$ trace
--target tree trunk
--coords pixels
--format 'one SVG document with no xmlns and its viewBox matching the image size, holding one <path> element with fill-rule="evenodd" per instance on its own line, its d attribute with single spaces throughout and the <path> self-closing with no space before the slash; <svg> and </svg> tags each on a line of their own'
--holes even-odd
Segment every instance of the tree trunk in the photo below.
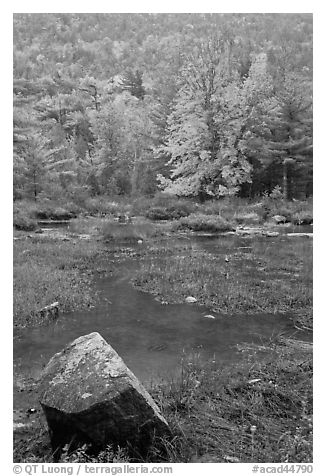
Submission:
<svg viewBox="0 0 326 476">
<path fill-rule="evenodd" d="M 287 164 L 284 160 L 283 165 L 283 195 L 285 200 L 289 199 L 288 198 L 288 175 Z"/>
<path fill-rule="evenodd" d="M 134 160 L 132 173 L 131 182 L 131 195 L 133 196 L 136 194 L 137 184 L 138 166 L 137 168 L 137 150 L 135 150 L 134 155 Z"/>
<path fill-rule="evenodd" d="M 36 203 L 37 200 L 37 189 L 36 176 L 34 172 L 33 177 L 34 193 L 34 199 Z"/>
</svg>

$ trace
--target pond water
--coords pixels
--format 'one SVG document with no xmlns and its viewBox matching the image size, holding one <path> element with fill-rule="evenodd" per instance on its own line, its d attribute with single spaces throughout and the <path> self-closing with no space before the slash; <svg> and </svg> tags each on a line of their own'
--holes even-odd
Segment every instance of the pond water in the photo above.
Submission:
<svg viewBox="0 0 326 476">
<path fill-rule="evenodd" d="M 261 343 L 263 338 L 268 338 L 281 332 L 293 336 L 296 332 L 290 320 L 282 315 L 222 316 L 196 304 L 163 305 L 152 296 L 135 289 L 130 282 L 133 273 L 140 265 L 140 260 L 128 258 L 121 263 L 119 275 L 114 277 L 98 279 L 95 284 L 100 296 L 100 303 L 92 310 L 67 313 L 51 324 L 33 329 L 21 329 L 14 332 L 14 354 L 15 374 L 36 378 L 52 356 L 75 338 L 95 331 L 100 333 L 115 349 L 129 367 L 141 381 L 147 382 L 174 377 L 179 373 L 183 356 L 193 353 L 198 354 L 201 359 L 214 358 L 218 365 L 223 366 L 242 359 L 242 355 L 237 348 L 238 343 Z M 213 253 L 226 251 L 217 238 L 193 237 L 190 242 L 196 247 L 203 248 Z M 228 237 L 227 243 L 230 249 L 250 247 L 251 240 L 237 237 Z M 297 336 L 301 339 L 310 337 L 301 332 Z M 212 314 L 215 318 L 205 317 Z"/>
</svg>

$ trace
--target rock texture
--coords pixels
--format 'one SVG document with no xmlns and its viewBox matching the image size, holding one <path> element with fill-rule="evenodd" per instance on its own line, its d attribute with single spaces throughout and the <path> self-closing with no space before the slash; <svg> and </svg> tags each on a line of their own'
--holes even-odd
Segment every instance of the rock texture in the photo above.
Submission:
<svg viewBox="0 0 326 476">
<path fill-rule="evenodd" d="M 103 448 L 109 444 L 129 445 L 138 453 L 143 453 L 149 445 L 154 434 L 158 436 L 169 433 L 169 429 L 167 423 L 160 413 L 158 408 L 154 401 L 116 352 L 98 333 L 93 333 L 78 338 L 51 359 L 42 374 L 40 383 L 41 395 L 41 404 L 45 414 L 49 428 L 53 449 L 57 451 L 71 441 L 91 443 L 96 447 Z"/>
<path fill-rule="evenodd" d="M 185 298 L 186 303 L 196 303 L 197 301 L 197 299 L 195 297 L 189 296 L 187 298 L 186 296 L 186 300 Z"/>
<path fill-rule="evenodd" d="M 41 318 L 46 319 L 53 320 L 58 318 L 59 314 L 59 302 L 55 302 L 45 307 L 40 310 L 38 314 L 39 314 Z"/>
<path fill-rule="evenodd" d="M 272 221 L 277 224 L 283 224 L 287 222 L 287 218 L 285 216 L 281 215 L 275 215 L 272 217 Z"/>
</svg>

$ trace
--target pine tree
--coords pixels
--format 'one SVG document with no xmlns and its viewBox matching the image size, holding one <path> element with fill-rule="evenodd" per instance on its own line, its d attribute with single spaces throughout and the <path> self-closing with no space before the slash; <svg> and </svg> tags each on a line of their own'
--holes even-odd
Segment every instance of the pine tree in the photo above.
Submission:
<svg viewBox="0 0 326 476">
<path fill-rule="evenodd" d="M 137 70 L 134 73 L 133 71 L 129 69 L 125 74 L 123 78 L 122 87 L 123 90 L 130 92 L 131 95 L 134 96 L 139 99 L 143 100 L 146 92 L 142 81 L 142 75 L 141 71 Z"/>
<path fill-rule="evenodd" d="M 289 174 L 291 179 L 298 174 L 299 169 L 305 169 L 309 174 L 312 164 L 312 103 L 309 91 L 309 84 L 297 75 L 287 75 L 285 80 L 276 87 L 272 77 L 268 74 L 267 56 L 261 53 L 253 63 L 243 87 L 243 111 L 245 119 L 243 127 L 243 136 L 239 144 L 242 151 L 251 163 L 255 164 L 254 170 L 255 174 L 259 168 L 265 170 L 265 174 L 269 175 L 270 191 L 276 185 L 282 185 L 284 199 L 289 198 Z"/>
<path fill-rule="evenodd" d="M 277 94 L 277 98 L 280 112 L 278 124 L 274 131 L 274 135 L 273 139 L 269 144 L 269 149 L 275 159 L 275 157 L 282 163 L 283 179 L 283 194 L 285 199 L 290 198 L 289 179 L 294 173 L 296 169 L 301 168 L 308 175 L 311 181 L 312 169 L 312 97 L 310 89 L 310 85 L 307 81 L 295 74 L 287 74 L 282 87 Z"/>
</svg>

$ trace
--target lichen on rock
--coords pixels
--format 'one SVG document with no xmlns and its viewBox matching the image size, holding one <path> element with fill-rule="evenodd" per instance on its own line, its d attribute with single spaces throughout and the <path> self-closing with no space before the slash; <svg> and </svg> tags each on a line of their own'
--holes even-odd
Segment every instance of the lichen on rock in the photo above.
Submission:
<svg viewBox="0 0 326 476">
<path fill-rule="evenodd" d="M 162 436 L 169 433 L 169 428 L 158 407 L 152 398 L 116 352 L 97 332 L 80 337 L 67 346 L 64 350 L 54 355 L 44 370 L 40 379 L 41 395 L 41 404 L 46 417 L 50 432 L 52 446 L 55 451 L 59 451 L 64 445 L 72 441 L 90 443 L 99 448 L 104 448 L 109 444 L 115 444 L 132 448 L 139 453 L 146 451 L 154 436 Z"/>
</svg>

